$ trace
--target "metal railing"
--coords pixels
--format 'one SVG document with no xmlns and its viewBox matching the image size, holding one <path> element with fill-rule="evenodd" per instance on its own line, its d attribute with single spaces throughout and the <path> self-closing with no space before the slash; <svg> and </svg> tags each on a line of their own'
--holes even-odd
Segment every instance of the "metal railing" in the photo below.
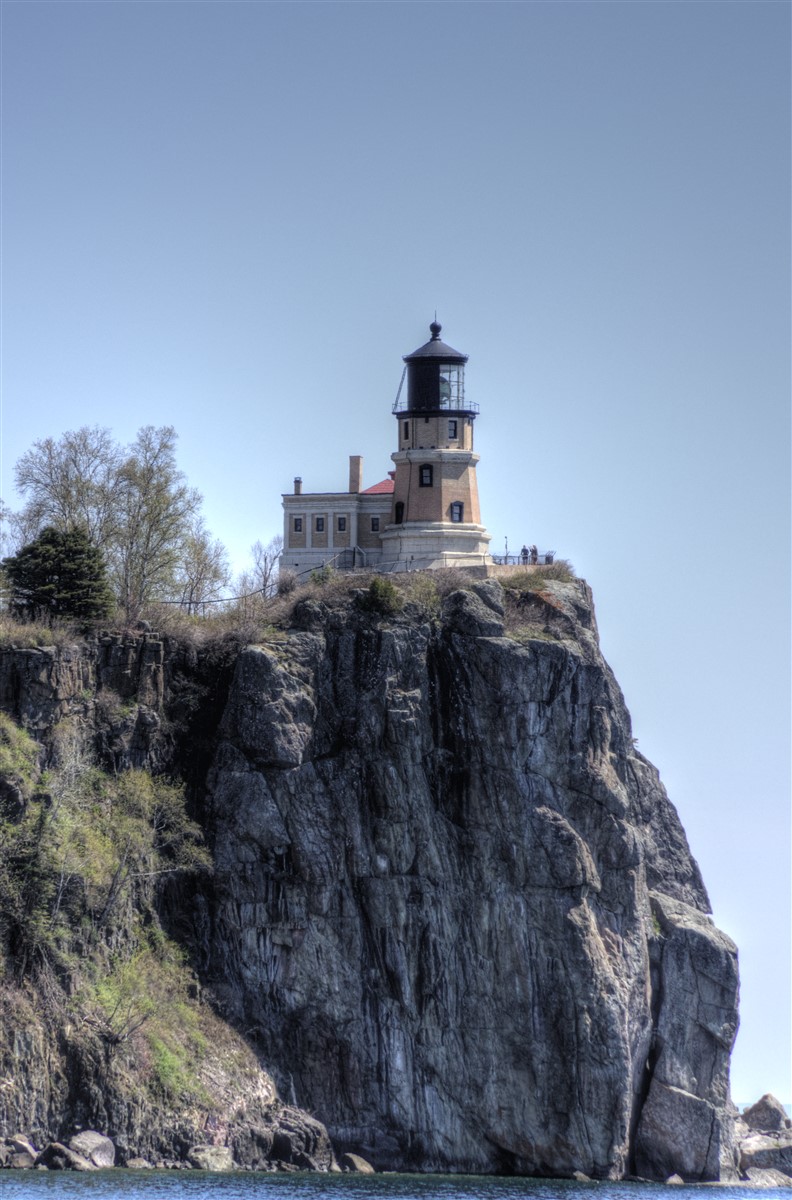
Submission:
<svg viewBox="0 0 792 1200">
<path fill-rule="evenodd" d="M 453 400 L 449 399 L 441 400 L 437 405 L 430 408 L 416 407 L 410 408 L 408 397 L 397 397 L 392 408 L 394 414 L 410 413 L 415 416 L 440 412 L 445 413 L 449 412 L 466 413 L 476 415 L 481 411 L 478 403 L 465 400 Z"/>
<path fill-rule="evenodd" d="M 492 561 L 497 565 L 514 565 L 518 566 L 545 565 L 551 565 L 555 560 L 555 551 L 537 552 L 533 554 L 530 550 L 526 553 L 521 552 L 516 554 L 508 553 L 500 555 L 491 554 Z"/>
</svg>

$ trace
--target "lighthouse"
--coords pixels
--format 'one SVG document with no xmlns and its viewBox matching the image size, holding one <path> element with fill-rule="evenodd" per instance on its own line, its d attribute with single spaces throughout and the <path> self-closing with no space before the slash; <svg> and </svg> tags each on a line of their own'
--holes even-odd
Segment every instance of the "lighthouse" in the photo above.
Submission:
<svg viewBox="0 0 792 1200">
<path fill-rule="evenodd" d="M 480 406 L 468 400 L 465 394 L 465 365 L 469 358 L 441 340 L 442 326 L 435 321 L 430 326 L 431 339 L 405 358 L 407 387 L 405 398 L 400 394 L 392 409 L 397 421 L 397 449 L 391 456 L 395 469 L 390 520 L 381 535 L 383 565 L 393 563 L 403 569 L 486 566 L 489 562 L 488 547 L 490 536 L 481 523 L 476 473 L 479 457 L 474 450 L 474 424 Z"/>
</svg>

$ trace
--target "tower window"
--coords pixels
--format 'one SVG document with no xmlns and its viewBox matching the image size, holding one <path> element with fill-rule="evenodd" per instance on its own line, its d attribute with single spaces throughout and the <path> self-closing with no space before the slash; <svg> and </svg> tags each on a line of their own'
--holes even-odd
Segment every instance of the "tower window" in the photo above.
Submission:
<svg viewBox="0 0 792 1200">
<path fill-rule="evenodd" d="M 419 485 L 422 487 L 433 487 L 433 466 L 428 464 L 420 466 Z"/>
<path fill-rule="evenodd" d="M 404 420 L 403 427 L 403 436 L 405 440 L 409 438 L 409 422 Z"/>
<path fill-rule="evenodd" d="M 456 501 L 451 504 L 450 509 L 451 521 L 455 523 L 463 523 L 464 507 L 463 502 Z"/>
<path fill-rule="evenodd" d="M 293 523 L 294 532 L 299 533 L 303 532 L 303 519 L 299 517 L 295 517 Z"/>
<path fill-rule="evenodd" d="M 380 517 L 371 517 L 371 532 L 379 532 L 380 528 Z"/>
<path fill-rule="evenodd" d="M 339 516 L 337 519 L 337 527 L 339 532 L 345 532 L 347 527 L 347 518 Z"/>
<path fill-rule="evenodd" d="M 394 513 L 395 523 L 398 525 L 403 523 L 404 515 L 404 503 L 400 501 L 395 504 L 395 515 Z"/>
<path fill-rule="evenodd" d="M 315 522 L 315 527 L 317 534 L 325 531 L 325 517 L 316 517 Z"/>
<path fill-rule="evenodd" d="M 452 409 L 458 409 L 464 407 L 464 373 L 461 365 L 444 364 L 440 367 L 439 376 L 439 400 L 441 408 Z"/>
<path fill-rule="evenodd" d="M 458 433 L 458 424 L 457 419 L 449 419 L 448 424 L 448 437 L 451 441 L 457 439 Z"/>
</svg>

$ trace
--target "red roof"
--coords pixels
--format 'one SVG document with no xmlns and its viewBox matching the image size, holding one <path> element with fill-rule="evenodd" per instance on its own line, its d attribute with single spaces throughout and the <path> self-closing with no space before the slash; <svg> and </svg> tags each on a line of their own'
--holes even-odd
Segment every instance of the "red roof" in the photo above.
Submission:
<svg viewBox="0 0 792 1200">
<path fill-rule="evenodd" d="M 387 478 L 372 486 L 363 490 L 360 494 L 367 495 L 393 494 L 394 490 L 394 482 L 393 478 Z"/>
</svg>

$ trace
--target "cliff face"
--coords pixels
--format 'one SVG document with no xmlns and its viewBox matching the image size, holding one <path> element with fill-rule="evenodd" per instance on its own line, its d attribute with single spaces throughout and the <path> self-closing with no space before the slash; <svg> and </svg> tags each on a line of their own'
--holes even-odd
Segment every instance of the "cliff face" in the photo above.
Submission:
<svg viewBox="0 0 792 1200">
<path fill-rule="evenodd" d="M 652 766 L 635 750 L 623 698 L 598 649 L 590 594 L 583 583 L 548 582 L 543 592 L 515 594 L 509 606 L 515 636 L 504 636 L 503 591 L 491 582 L 448 596 L 438 622 L 411 608 L 394 620 L 305 601 L 295 614 L 301 629 L 241 653 L 222 724 L 207 800 L 216 866 L 210 963 L 229 1010 L 254 1031 L 283 1086 L 325 1121 L 337 1144 L 358 1149 L 382 1168 L 588 1174 L 614 1178 L 635 1170 L 651 1177 L 729 1178 L 734 1166 L 728 1099 L 728 1059 L 736 1028 L 736 948 L 707 919 L 708 900 L 679 821 Z"/>
<path fill-rule="evenodd" d="M 291 627 L 239 652 L 233 672 L 148 637 L 123 643 L 111 638 L 90 649 L 0 653 L 0 704 L 46 743 L 56 720 L 75 713 L 93 728 L 96 748 L 114 767 L 145 766 L 187 774 L 213 856 L 213 876 L 191 893 L 170 895 L 171 927 L 182 932 L 219 1013 L 255 1042 L 285 1101 L 307 1108 L 327 1125 L 337 1149 L 360 1152 L 381 1168 L 620 1176 L 633 1172 L 661 1180 L 676 1172 L 691 1180 L 735 1177 L 727 1064 L 738 1020 L 735 946 L 709 921 L 707 896 L 678 819 L 653 767 L 635 750 L 623 697 L 600 653 L 587 585 L 546 580 L 541 591 L 504 591 L 491 581 L 448 595 L 439 613 L 429 599 L 380 616 L 362 595 L 305 599 L 297 605 Z"/>
<path fill-rule="evenodd" d="M 18 723 L 0 717 L 0 1164 L 10 1157 L 2 1139 L 22 1135 L 40 1149 L 85 1127 L 111 1135 L 119 1166 L 141 1156 L 151 1163 L 205 1161 L 207 1147 L 227 1147 L 224 1159 L 271 1170 L 274 1165 L 328 1170 L 333 1164 L 332 1148 L 321 1123 L 281 1102 L 253 1047 L 213 1010 L 162 917 L 190 932 L 197 877 L 207 870 L 197 828 L 186 814 L 180 789 L 135 768 L 173 771 L 182 760 L 180 742 L 188 730 L 194 768 L 200 771 L 202 722 L 218 707 L 203 678 L 208 664 L 153 636 L 107 636 L 90 645 L 0 650 L 0 704 Z M 216 686 L 225 673 L 210 657 L 208 673 Z M 93 758 L 105 765 L 106 774 L 93 769 Z"/>
</svg>

